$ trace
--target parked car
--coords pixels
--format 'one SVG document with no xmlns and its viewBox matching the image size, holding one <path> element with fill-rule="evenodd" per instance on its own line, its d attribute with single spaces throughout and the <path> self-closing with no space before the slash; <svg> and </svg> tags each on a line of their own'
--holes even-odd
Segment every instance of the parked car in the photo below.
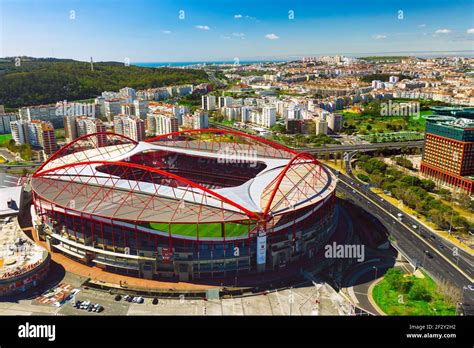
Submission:
<svg viewBox="0 0 474 348">
<path fill-rule="evenodd" d="M 133 298 L 132 302 L 135 303 L 143 303 L 144 301 L 145 300 L 141 297 L 139 296 L 137 297 L 133 297 Z"/>
<path fill-rule="evenodd" d="M 83 309 L 87 309 L 90 304 L 90 301 L 85 301 L 81 303 L 81 307 L 79 308 Z"/>
<path fill-rule="evenodd" d="M 78 301 L 80 300 L 76 301 L 74 304 L 74 307 L 78 309 L 81 307 L 82 301 Z"/>
<path fill-rule="evenodd" d="M 127 294 L 124 298 L 124 300 L 128 302 L 132 302 L 133 298 L 132 296 L 128 295 Z"/>
<path fill-rule="evenodd" d="M 121 295 L 117 294 L 115 297 L 115 301 L 120 301 L 122 299 Z"/>
<path fill-rule="evenodd" d="M 159 302 L 158 298 L 154 298 L 152 301 L 153 306 L 154 305 L 157 305 Z"/>
<path fill-rule="evenodd" d="M 425 253 L 428 258 L 432 259 L 433 257 L 433 255 L 427 250 L 425 250 Z"/>
</svg>

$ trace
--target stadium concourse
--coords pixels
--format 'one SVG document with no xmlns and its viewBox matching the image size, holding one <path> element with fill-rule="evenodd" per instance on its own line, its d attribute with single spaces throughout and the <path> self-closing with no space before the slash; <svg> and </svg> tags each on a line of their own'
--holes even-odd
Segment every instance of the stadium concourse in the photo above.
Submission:
<svg viewBox="0 0 474 348">
<path fill-rule="evenodd" d="M 211 129 L 183 131 L 159 136 L 143 142 L 136 142 L 124 136 L 111 133 L 96 133 L 81 137 L 68 144 L 52 156 L 36 171 L 31 180 L 35 214 L 34 225 L 40 239 L 45 242 L 49 250 L 90 266 L 127 276 L 156 280 L 187 281 L 248 275 L 283 269 L 288 265 L 311 260 L 333 233 L 336 178 L 310 154 L 300 153 L 264 139 L 235 131 Z"/>
</svg>

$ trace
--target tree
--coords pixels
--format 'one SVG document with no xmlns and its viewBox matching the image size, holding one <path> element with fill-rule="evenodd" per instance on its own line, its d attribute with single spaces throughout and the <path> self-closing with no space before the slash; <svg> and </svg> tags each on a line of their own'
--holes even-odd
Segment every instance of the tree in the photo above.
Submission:
<svg viewBox="0 0 474 348">
<path fill-rule="evenodd" d="M 385 273 L 384 278 L 391 287 L 396 288 L 397 288 L 402 281 L 403 279 L 403 275 L 402 271 L 398 268 L 391 268 Z"/>
<path fill-rule="evenodd" d="M 279 123 L 276 124 L 271 127 L 271 130 L 277 133 L 284 133 L 286 132 L 286 128 L 285 125 L 281 124 L 277 124 Z"/>
<path fill-rule="evenodd" d="M 467 209 L 471 211 L 474 210 L 474 200 L 468 195 L 464 194 L 460 194 L 457 199 L 461 206 L 465 209 Z"/>
<path fill-rule="evenodd" d="M 422 179 L 420 182 L 421 187 L 427 191 L 429 192 L 433 192 L 434 188 L 435 190 L 436 185 L 432 180 L 426 179 Z"/>
<path fill-rule="evenodd" d="M 91 71 L 89 63 L 62 59 L 40 59 L 24 57 L 20 67 L 15 66 L 13 58 L 3 59 L 0 63 L 0 100 L 8 107 L 18 107 L 26 105 L 33 105 L 53 103 L 59 100 L 80 100 L 95 97 L 105 90 L 112 90 L 117 91 L 121 88 L 126 86 L 138 89 L 152 88 L 166 86 L 174 84 L 196 84 L 209 82 L 208 76 L 204 70 L 169 68 L 152 68 L 133 66 L 125 66 L 121 63 L 110 62 L 104 63 L 94 63 L 94 71 Z"/>
<path fill-rule="evenodd" d="M 408 293 L 409 298 L 413 300 L 419 301 L 423 301 L 427 302 L 431 301 L 432 297 L 430 293 L 425 286 L 420 280 L 412 285 Z"/>
</svg>

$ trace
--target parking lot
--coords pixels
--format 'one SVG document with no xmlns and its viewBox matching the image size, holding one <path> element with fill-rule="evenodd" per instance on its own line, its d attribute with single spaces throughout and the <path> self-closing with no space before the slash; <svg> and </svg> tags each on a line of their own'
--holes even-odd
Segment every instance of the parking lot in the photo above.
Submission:
<svg viewBox="0 0 474 348">
<path fill-rule="evenodd" d="M 153 298 L 144 298 L 143 304 L 126 302 L 123 298 L 119 301 L 115 301 L 115 295 L 100 291 L 78 287 L 80 291 L 74 298 L 58 307 L 52 304 L 41 304 L 31 299 L 12 302 L 5 301 L 0 303 L 0 313 L 4 315 L 75 315 L 92 316 L 115 315 L 230 315 L 346 315 L 350 313 L 351 308 L 348 302 L 327 285 L 309 286 L 299 288 L 276 291 L 270 293 L 244 297 L 207 300 L 169 299 L 159 299 L 157 304 L 152 304 Z M 88 301 L 102 305 L 105 309 L 100 313 L 92 312 L 74 307 L 74 300 Z"/>
<path fill-rule="evenodd" d="M 335 292 L 327 285 L 312 286 L 290 289 L 252 296 L 233 298 L 206 300 L 170 299 L 159 299 L 157 304 L 153 304 L 153 298 L 144 298 L 144 303 L 131 303 L 124 300 L 123 295 L 120 301 L 115 301 L 115 295 L 90 289 L 83 289 L 75 296 L 75 300 L 88 301 L 101 304 L 104 308 L 103 312 L 97 313 L 75 308 L 73 300 L 63 305 L 57 312 L 63 315 L 340 315 L 349 314 L 351 308 L 347 301 Z"/>
</svg>

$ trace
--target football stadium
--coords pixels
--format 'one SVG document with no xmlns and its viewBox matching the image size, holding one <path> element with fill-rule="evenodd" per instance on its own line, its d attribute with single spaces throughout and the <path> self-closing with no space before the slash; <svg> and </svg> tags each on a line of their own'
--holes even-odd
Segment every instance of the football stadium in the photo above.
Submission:
<svg viewBox="0 0 474 348">
<path fill-rule="evenodd" d="M 66 145 L 53 155 L 36 171 L 31 180 L 36 229 L 50 251 L 61 253 L 79 262 L 112 272 L 150 279 L 169 279 L 185 281 L 242 275 L 277 270 L 302 260 L 314 259 L 333 232 L 336 177 L 310 154 L 293 150 L 259 137 L 236 131 L 217 129 L 183 131 L 162 135 L 140 142 L 112 133 L 95 133 L 78 138 Z"/>
</svg>

